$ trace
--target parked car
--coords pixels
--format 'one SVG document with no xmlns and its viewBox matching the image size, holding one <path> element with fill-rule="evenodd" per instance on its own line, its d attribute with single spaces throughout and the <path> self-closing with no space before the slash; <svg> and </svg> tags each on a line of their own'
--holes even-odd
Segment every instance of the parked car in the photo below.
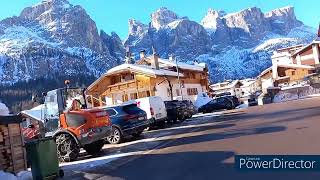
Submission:
<svg viewBox="0 0 320 180">
<path fill-rule="evenodd" d="M 210 102 L 202 106 L 198 109 L 198 111 L 204 113 L 208 113 L 212 112 L 216 110 L 220 110 L 225 109 L 229 110 L 234 108 L 233 102 L 228 98 L 224 97 L 219 97 L 219 98 L 211 100 Z"/>
<path fill-rule="evenodd" d="M 188 108 L 186 104 L 182 101 L 175 100 L 171 101 L 164 101 L 166 109 L 168 118 L 168 120 L 175 122 L 177 122 L 177 120 L 182 121 L 186 119 L 189 115 Z"/>
<path fill-rule="evenodd" d="M 231 99 L 234 105 L 234 107 L 236 107 L 240 105 L 241 104 L 239 100 L 236 96 L 224 96 L 230 99 L 230 101 Z"/>
<path fill-rule="evenodd" d="M 257 106 L 258 104 L 258 98 L 254 95 L 250 95 L 248 99 L 248 105 L 251 106 Z"/>
<path fill-rule="evenodd" d="M 188 113 L 187 118 L 191 118 L 193 115 L 197 113 L 197 109 L 192 102 L 193 101 L 187 100 L 183 100 L 182 102 L 186 104 Z"/>
<path fill-rule="evenodd" d="M 152 97 L 138 98 L 140 99 L 131 100 L 123 104 L 132 103 L 136 103 L 138 107 L 146 112 L 147 116 L 147 118 L 150 122 L 150 126 L 160 126 L 164 127 L 167 119 L 167 113 L 166 108 L 164 102 L 161 97 L 157 96 L 150 96 Z"/>
<path fill-rule="evenodd" d="M 126 105 L 122 105 L 103 108 L 106 110 L 110 117 L 112 122 L 112 133 L 111 135 L 107 137 L 107 141 L 111 144 L 117 144 L 121 142 L 122 142 L 123 138 L 124 138 L 130 135 L 136 137 L 140 136 L 144 129 L 148 127 L 149 126 L 149 122 L 147 118 L 146 111 L 145 113 L 142 109 L 138 108 L 136 104 L 130 104 Z"/>
</svg>

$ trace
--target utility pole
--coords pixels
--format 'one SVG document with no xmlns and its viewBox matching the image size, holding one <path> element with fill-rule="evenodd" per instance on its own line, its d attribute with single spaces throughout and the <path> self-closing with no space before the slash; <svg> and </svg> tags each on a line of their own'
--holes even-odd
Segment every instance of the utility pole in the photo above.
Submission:
<svg viewBox="0 0 320 180">
<path fill-rule="evenodd" d="M 179 73 L 179 69 L 177 59 L 175 56 L 176 67 L 177 71 L 177 75 L 178 79 L 179 87 L 181 98 L 183 101 L 182 89 L 180 79 Z"/>
</svg>

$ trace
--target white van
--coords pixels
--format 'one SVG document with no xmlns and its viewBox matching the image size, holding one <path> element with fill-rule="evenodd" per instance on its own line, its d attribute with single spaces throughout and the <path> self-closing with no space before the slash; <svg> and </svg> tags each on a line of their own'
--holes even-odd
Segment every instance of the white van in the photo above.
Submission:
<svg viewBox="0 0 320 180">
<path fill-rule="evenodd" d="M 167 120 L 167 113 L 164 102 L 161 97 L 157 96 L 150 96 L 152 97 L 138 98 L 140 99 L 131 100 L 125 103 L 131 103 L 135 102 L 139 108 L 145 111 L 147 115 L 147 117 L 152 125 L 164 125 L 166 120 Z"/>
</svg>

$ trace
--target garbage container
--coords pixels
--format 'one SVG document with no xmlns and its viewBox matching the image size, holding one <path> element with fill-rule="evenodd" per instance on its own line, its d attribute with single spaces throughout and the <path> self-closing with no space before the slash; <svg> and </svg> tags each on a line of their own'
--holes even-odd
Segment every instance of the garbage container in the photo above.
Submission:
<svg viewBox="0 0 320 180">
<path fill-rule="evenodd" d="M 42 180 L 42 179 L 62 177 L 64 176 L 63 170 L 59 169 L 59 163 L 57 155 L 57 149 L 56 144 L 54 138 L 43 138 L 35 140 L 26 143 L 26 148 L 28 160 L 31 166 L 31 168 L 33 179 L 38 180 Z"/>
</svg>

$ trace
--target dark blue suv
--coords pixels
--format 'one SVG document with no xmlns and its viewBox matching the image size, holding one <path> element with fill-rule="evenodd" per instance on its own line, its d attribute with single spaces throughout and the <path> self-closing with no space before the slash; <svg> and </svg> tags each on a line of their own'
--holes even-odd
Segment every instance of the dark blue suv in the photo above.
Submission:
<svg viewBox="0 0 320 180">
<path fill-rule="evenodd" d="M 123 105 L 108 107 L 104 108 L 108 113 L 112 122 L 112 126 L 113 128 L 112 133 L 111 135 L 107 137 L 107 141 L 112 144 L 118 144 L 122 142 L 123 138 L 130 135 L 136 137 L 140 136 L 144 129 L 148 127 L 149 127 L 149 122 L 147 118 L 146 112 L 139 108 L 138 108 L 136 104 L 131 104 L 127 105 Z"/>
</svg>

